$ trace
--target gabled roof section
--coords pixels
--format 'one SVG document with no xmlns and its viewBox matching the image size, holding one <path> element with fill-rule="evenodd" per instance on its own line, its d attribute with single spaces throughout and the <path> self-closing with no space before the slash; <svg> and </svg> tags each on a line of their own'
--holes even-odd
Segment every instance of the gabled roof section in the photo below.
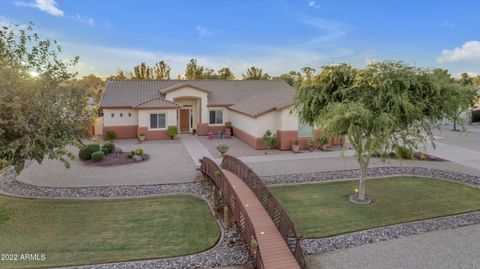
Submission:
<svg viewBox="0 0 480 269">
<path fill-rule="evenodd" d="M 187 87 L 189 87 L 203 92 L 210 93 L 212 92 L 208 90 L 203 88 L 202 88 L 190 83 L 181 83 L 177 84 L 161 90 L 160 92 L 163 94 L 164 94 L 177 90 Z"/>
<path fill-rule="evenodd" d="M 257 117 L 268 112 L 285 108 L 292 104 L 295 90 L 285 82 L 280 80 L 109 80 L 107 82 L 103 97 L 100 104 L 102 108 L 129 107 L 134 107 L 145 102 L 144 106 L 151 105 L 162 105 L 165 100 L 165 93 L 170 92 L 185 87 L 191 87 L 207 93 L 207 105 L 212 107 L 219 106 L 225 106 L 234 111 L 253 117 Z"/>
<path fill-rule="evenodd" d="M 154 98 L 144 101 L 136 105 L 132 106 L 134 108 L 178 108 L 181 106 L 180 105 L 165 99 L 161 97 L 154 97 Z"/>
</svg>

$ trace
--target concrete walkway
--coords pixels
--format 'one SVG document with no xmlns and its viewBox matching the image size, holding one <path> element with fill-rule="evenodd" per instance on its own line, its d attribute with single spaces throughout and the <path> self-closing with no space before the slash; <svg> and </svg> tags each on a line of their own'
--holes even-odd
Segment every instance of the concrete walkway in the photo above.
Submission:
<svg viewBox="0 0 480 269">
<path fill-rule="evenodd" d="M 343 157 L 351 157 L 355 155 L 355 151 L 351 150 L 341 151 L 338 150 L 334 151 L 326 151 L 304 152 L 296 154 L 287 153 L 283 154 L 264 155 L 258 156 L 252 156 L 238 157 L 241 161 L 250 163 L 261 162 L 287 161 L 296 160 L 300 160 L 322 158 L 330 158 Z"/>
<path fill-rule="evenodd" d="M 204 157 L 207 157 L 213 160 L 215 160 L 214 159 L 207 149 L 199 140 L 197 136 L 195 136 L 188 134 L 184 134 L 186 135 L 180 135 L 180 138 L 182 142 L 193 161 L 196 166 L 199 167 L 201 163 L 198 161 Z"/>
<path fill-rule="evenodd" d="M 310 268 L 361 268 L 380 269 L 389 268 L 393 269 L 398 268 L 433 268 L 437 269 L 444 268 L 479 268 L 480 260 L 480 244 L 480 225 L 473 225 L 456 229 L 443 231 L 438 231 L 405 237 L 399 239 L 364 245 L 359 247 L 347 249 L 311 256 L 307 256 L 307 263 Z"/>
</svg>

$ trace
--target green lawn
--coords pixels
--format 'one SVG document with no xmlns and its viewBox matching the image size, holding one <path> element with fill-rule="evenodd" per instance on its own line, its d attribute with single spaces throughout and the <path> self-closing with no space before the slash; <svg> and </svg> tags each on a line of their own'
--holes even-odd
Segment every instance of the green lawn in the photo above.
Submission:
<svg viewBox="0 0 480 269">
<path fill-rule="evenodd" d="M 374 203 L 366 206 L 348 202 L 347 193 L 352 193 L 358 185 L 358 181 L 333 182 L 271 187 L 271 190 L 283 205 L 292 218 L 298 230 L 307 238 L 316 238 L 399 223 L 473 211 L 480 210 L 480 190 L 456 183 L 447 181 L 415 177 L 395 177 L 380 179 L 368 179 L 366 185 L 367 193 L 374 198 Z"/>
<path fill-rule="evenodd" d="M 157 258 L 190 254 L 203 251 L 213 246 L 219 238 L 219 229 L 207 204 L 199 198 L 183 195 L 175 195 L 156 198 L 109 200 L 96 201 L 90 200 L 47 200 L 23 199 L 0 196 L 0 254 L 13 253 L 11 254 L 36 253 L 46 255 L 46 261 L 14 262 L 0 261 L 0 268 L 37 267 L 86 264 L 128 260 Z"/>
</svg>

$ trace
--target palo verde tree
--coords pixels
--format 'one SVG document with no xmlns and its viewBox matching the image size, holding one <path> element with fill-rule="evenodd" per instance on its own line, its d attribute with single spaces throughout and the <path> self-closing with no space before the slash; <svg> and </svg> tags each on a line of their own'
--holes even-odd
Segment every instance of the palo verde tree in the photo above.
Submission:
<svg viewBox="0 0 480 269">
<path fill-rule="evenodd" d="M 64 61 L 59 58 L 60 48 L 55 41 L 40 38 L 33 30 L 33 23 L 27 26 L 12 25 L 1 26 L 0 31 L 0 160 L 6 161 L 15 167 L 18 172 L 23 169 L 26 160 L 34 160 L 41 162 L 44 158 L 57 159 L 68 165 L 68 159 L 74 156 L 65 147 L 78 142 L 80 137 L 85 134 L 88 124 L 93 119 L 86 109 L 86 100 L 85 91 L 77 87 L 64 86 L 66 81 L 75 75 L 67 70 L 78 61 L 78 56 L 70 61 Z"/>
<path fill-rule="evenodd" d="M 294 108 L 302 120 L 328 132 L 332 135 L 347 137 L 356 151 L 356 158 L 361 169 L 361 177 L 359 182 L 358 193 L 351 198 L 362 203 L 370 201 L 365 192 L 365 181 L 371 156 L 375 153 L 379 153 L 383 156 L 394 148 L 399 146 L 415 149 L 430 143 L 434 146 L 432 131 L 439 122 L 446 118 L 450 120 L 458 108 L 467 105 L 473 97 L 463 93 L 469 89 L 460 86 L 457 82 L 450 80 L 431 71 L 396 62 L 375 62 L 362 69 L 357 69 L 346 64 L 324 67 L 321 72 L 311 83 L 307 83 L 301 86 L 296 93 Z"/>
</svg>

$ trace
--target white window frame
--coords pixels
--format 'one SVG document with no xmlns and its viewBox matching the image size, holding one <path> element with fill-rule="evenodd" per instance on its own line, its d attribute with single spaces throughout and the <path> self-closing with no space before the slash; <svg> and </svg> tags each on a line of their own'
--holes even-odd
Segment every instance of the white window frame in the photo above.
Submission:
<svg viewBox="0 0 480 269">
<path fill-rule="evenodd" d="M 224 119 L 225 115 L 225 111 L 222 109 L 216 109 L 212 110 L 209 110 L 208 117 L 209 117 L 208 120 L 208 124 L 211 126 L 220 126 L 224 125 L 225 121 Z M 210 116 L 212 111 L 215 112 L 215 119 L 217 118 L 216 113 L 220 111 L 222 112 L 222 121 L 221 123 L 213 123 L 215 124 L 210 123 Z M 214 121 L 216 122 L 216 120 Z"/>
<path fill-rule="evenodd" d="M 149 113 L 148 122 L 148 130 L 166 130 L 168 125 L 167 122 L 167 120 L 168 114 L 164 112 L 161 112 L 157 113 Z M 158 115 L 163 114 L 165 117 L 165 127 L 163 128 L 158 127 L 156 128 L 152 128 L 151 125 L 151 115 L 155 115 L 153 114 L 157 115 L 157 127 L 159 124 L 158 119 Z"/>
</svg>

